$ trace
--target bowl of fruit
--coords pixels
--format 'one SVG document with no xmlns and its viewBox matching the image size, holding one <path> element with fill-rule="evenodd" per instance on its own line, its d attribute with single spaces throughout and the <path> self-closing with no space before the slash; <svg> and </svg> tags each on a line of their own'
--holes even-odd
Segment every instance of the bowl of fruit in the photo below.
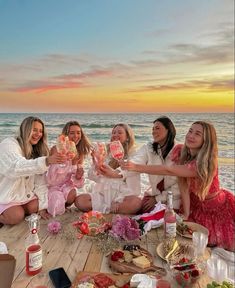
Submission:
<svg viewBox="0 0 235 288">
<path fill-rule="evenodd" d="M 179 261 L 175 263 L 170 265 L 170 272 L 172 277 L 179 286 L 180 287 L 184 288 L 188 288 L 192 287 L 192 285 L 196 283 L 203 273 L 205 269 L 205 265 L 202 263 L 198 264 L 197 265 L 193 259 L 189 259 L 185 257 L 182 257 Z"/>
</svg>

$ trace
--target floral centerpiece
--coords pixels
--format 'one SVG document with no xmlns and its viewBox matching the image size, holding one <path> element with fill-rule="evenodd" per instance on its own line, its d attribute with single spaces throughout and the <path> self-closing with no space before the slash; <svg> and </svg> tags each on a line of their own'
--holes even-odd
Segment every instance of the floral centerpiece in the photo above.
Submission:
<svg viewBox="0 0 235 288">
<path fill-rule="evenodd" d="M 57 234 L 61 234 L 61 236 L 67 240 L 72 241 L 76 239 L 81 239 L 84 235 L 91 236 L 87 238 L 88 241 L 92 241 L 96 244 L 97 248 L 103 252 L 108 254 L 114 249 L 118 248 L 122 245 L 132 242 L 138 242 L 142 234 L 140 227 L 138 222 L 132 218 L 128 216 L 124 216 L 118 215 L 114 216 L 111 222 L 106 220 L 106 217 L 102 213 L 95 211 L 88 211 L 90 212 L 84 213 L 71 223 L 73 225 L 67 225 L 63 228 L 62 225 L 59 221 L 54 220 L 48 224 L 48 232 L 52 235 L 56 236 Z"/>
</svg>

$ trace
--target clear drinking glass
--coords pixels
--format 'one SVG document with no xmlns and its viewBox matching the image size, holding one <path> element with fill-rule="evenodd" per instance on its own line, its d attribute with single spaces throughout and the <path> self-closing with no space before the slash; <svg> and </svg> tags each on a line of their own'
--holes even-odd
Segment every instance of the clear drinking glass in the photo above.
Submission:
<svg viewBox="0 0 235 288">
<path fill-rule="evenodd" d="M 203 257 L 206 247 L 208 243 L 208 234 L 202 232 L 196 231 L 197 232 L 193 232 L 192 238 L 194 249 L 194 253 L 197 260 L 200 260 L 201 257 Z"/>
<path fill-rule="evenodd" d="M 212 256 L 211 258 L 207 260 L 207 271 L 208 275 L 216 281 L 218 282 L 222 282 L 222 281 L 226 280 L 227 276 L 227 263 L 223 260 L 221 258 Z"/>
</svg>

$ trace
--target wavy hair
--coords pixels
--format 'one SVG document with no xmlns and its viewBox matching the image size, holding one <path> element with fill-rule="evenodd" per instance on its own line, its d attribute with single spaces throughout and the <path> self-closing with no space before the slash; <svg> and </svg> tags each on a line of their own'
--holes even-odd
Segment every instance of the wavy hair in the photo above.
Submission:
<svg viewBox="0 0 235 288">
<path fill-rule="evenodd" d="M 194 159 L 196 159 L 196 167 L 199 179 L 200 184 L 198 188 L 198 196 L 201 200 L 205 199 L 207 195 L 213 179 L 217 170 L 218 166 L 218 151 L 216 131 L 213 125 L 207 122 L 203 121 L 197 121 L 192 124 L 198 124 L 202 126 L 203 130 L 203 143 L 195 158 L 192 159 L 189 149 L 184 145 L 181 152 L 180 160 L 180 164 L 188 163 Z M 180 178 L 180 181 L 184 186 L 188 179 L 185 178 Z"/>
<path fill-rule="evenodd" d="M 124 128 L 125 132 L 126 132 L 127 140 L 122 144 L 124 149 L 124 158 L 129 156 L 132 151 L 134 151 L 135 145 L 135 138 L 134 133 L 132 129 L 128 124 L 122 123 L 117 123 L 112 129 L 112 131 L 117 127 L 119 126 L 123 128 Z M 112 158 L 109 163 L 109 167 L 110 166 L 114 169 L 115 169 L 120 166 L 117 160 L 116 160 Z M 109 152 L 109 145 L 108 147 L 108 154 Z"/>
<path fill-rule="evenodd" d="M 77 126 L 80 128 L 81 132 L 81 138 L 79 142 L 77 143 L 76 147 L 78 152 L 80 156 L 84 157 L 88 155 L 90 152 L 91 148 L 91 144 L 88 138 L 84 132 L 80 124 L 76 121 L 68 121 L 63 128 L 62 133 L 63 134 L 67 136 L 68 136 L 69 132 L 71 126 Z"/>
<path fill-rule="evenodd" d="M 174 125 L 170 118 L 169 118 L 166 116 L 162 116 L 154 120 L 153 124 L 157 123 L 155 122 L 160 122 L 167 130 L 167 137 L 165 143 L 161 147 L 159 143 L 155 142 L 152 143 L 152 147 L 154 152 L 158 155 L 159 155 L 159 148 L 161 148 L 162 154 L 163 159 L 165 159 L 173 147 L 175 142 L 176 132 L 176 130 Z"/>
<path fill-rule="evenodd" d="M 18 134 L 16 138 L 26 159 L 34 159 L 43 156 L 48 156 L 49 154 L 49 149 L 47 143 L 47 133 L 43 121 L 37 117 L 29 116 L 23 120 L 19 128 Z M 33 122 L 37 122 L 41 123 L 43 132 L 42 135 L 41 139 L 39 140 L 37 144 L 33 145 L 30 142 L 31 137 L 33 132 Z"/>
</svg>

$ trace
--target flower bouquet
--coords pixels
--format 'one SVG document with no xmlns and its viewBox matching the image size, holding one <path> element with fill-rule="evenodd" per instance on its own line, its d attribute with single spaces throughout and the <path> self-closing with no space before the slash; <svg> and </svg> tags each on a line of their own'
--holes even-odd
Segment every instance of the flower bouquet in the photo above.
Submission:
<svg viewBox="0 0 235 288">
<path fill-rule="evenodd" d="M 141 235 L 141 231 L 139 225 L 137 221 L 127 216 L 122 216 L 118 215 L 116 216 L 115 216 L 112 222 L 112 227 L 110 231 L 109 230 L 109 235 L 110 235 L 117 239 L 121 241 L 130 241 L 137 240 L 139 239 Z"/>
</svg>

